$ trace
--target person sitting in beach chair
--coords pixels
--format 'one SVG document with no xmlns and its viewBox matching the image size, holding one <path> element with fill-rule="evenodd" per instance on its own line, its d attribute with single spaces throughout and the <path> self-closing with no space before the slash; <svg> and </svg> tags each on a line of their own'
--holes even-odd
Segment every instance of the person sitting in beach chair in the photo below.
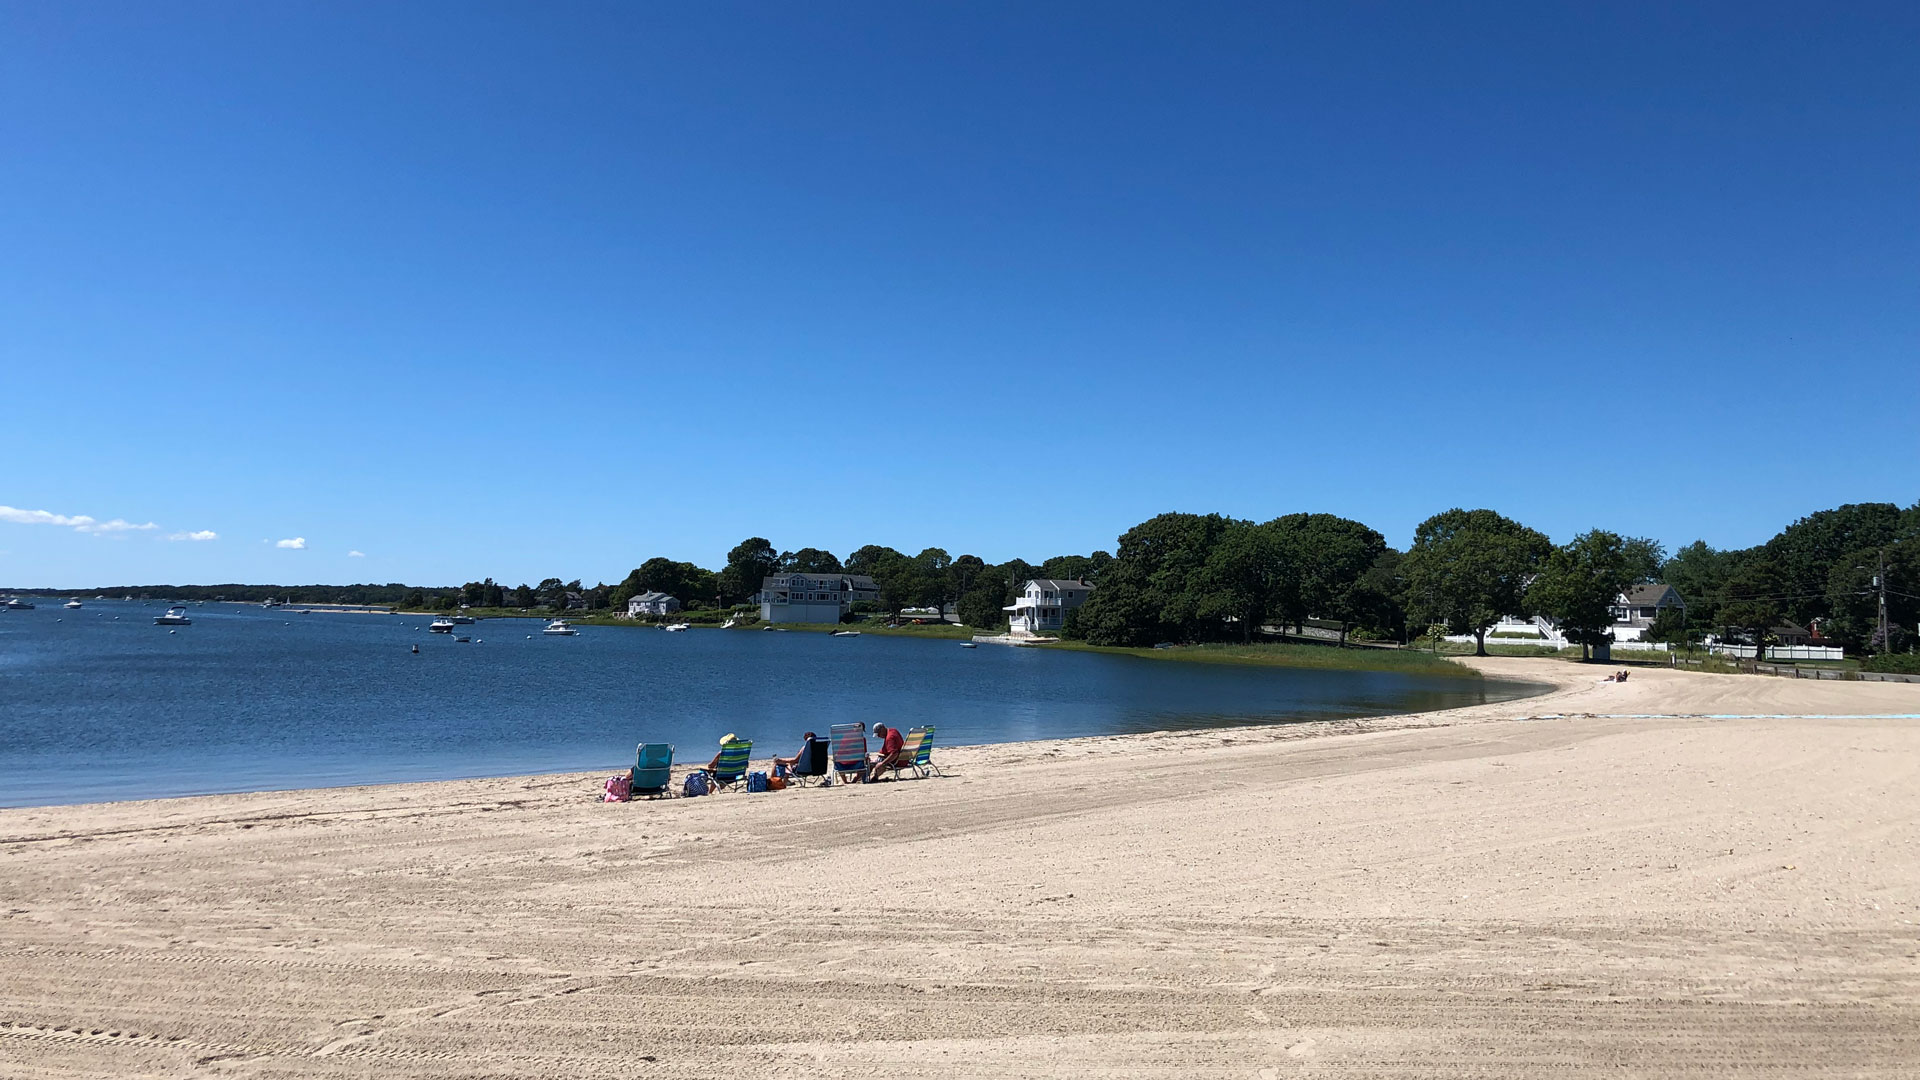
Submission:
<svg viewBox="0 0 1920 1080">
<path fill-rule="evenodd" d="M 830 729 L 832 766 L 837 777 L 844 783 L 856 782 L 865 776 L 869 767 L 865 727 L 863 723 L 834 724 Z"/>
<path fill-rule="evenodd" d="M 903 756 L 904 735 L 897 726 L 891 728 L 878 722 L 874 726 L 874 734 L 882 739 L 881 751 L 873 757 L 866 778 L 869 782 L 878 780 L 882 772 L 896 768 L 901 764 L 911 764 L 910 755 L 904 763 L 899 760 Z"/>
<path fill-rule="evenodd" d="M 720 739 L 720 750 L 702 771 L 706 773 L 715 790 L 723 790 L 745 778 L 752 745 L 751 740 L 739 740 L 733 732 Z"/>
<path fill-rule="evenodd" d="M 809 755 L 817 738 L 815 732 L 809 731 L 804 734 L 802 748 L 792 757 L 784 757 L 775 756 L 772 760 L 776 769 L 785 768 L 790 769 L 794 767 Z"/>
<path fill-rule="evenodd" d="M 829 771 L 828 742 L 809 731 L 797 756 L 790 758 L 774 758 L 776 768 L 783 766 L 787 769 L 786 778 L 793 784 L 803 786 L 826 777 Z"/>
</svg>

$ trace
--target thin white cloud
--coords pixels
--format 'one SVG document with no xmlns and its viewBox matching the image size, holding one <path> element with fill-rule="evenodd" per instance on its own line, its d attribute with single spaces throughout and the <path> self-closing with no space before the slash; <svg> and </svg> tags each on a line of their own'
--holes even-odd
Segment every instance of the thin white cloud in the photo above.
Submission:
<svg viewBox="0 0 1920 1080">
<path fill-rule="evenodd" d="M 282 539 L 275 543 L 275 547 L 282 549 L 299 550 L 305 550 L 307 543 L 304 537 L 294 537 L 296 538 Z"/>
<path fill-rule="evenodd" d="M 155 523 L 136 524 L 117 518 L 103 522 L 87 515 L 64 515 L 42 510 L 29 510 L 0 505 L 0 522 L 28 525 L 49 525 L 72 528 L 83 533 L 100 534 L 150 530 L 159 528 Z"/>
<path fill-rule="evenodd" d="M 362 558 L 366 557 L 364 552 L 357 550 L 350 550 L 348 553 L 348 557 L 355 558 Z"/>
<path fill-rule="evenodd" d="M 212 530 L 199 530 L 197 531 L 186 531 L 169 534 L 166 539 L 170 541 L 192 541 L 196 542 L 211 541 L 218 539 L 218 534 Z"/>
</svg>

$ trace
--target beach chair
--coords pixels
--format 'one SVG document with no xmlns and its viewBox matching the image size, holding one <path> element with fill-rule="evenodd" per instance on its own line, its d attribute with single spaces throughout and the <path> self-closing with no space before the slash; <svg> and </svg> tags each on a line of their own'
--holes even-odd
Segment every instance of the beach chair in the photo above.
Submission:
<svg viewBox="0 0 1920 1080">
<path fill-rule="evenodd" d="M 917 779 L 926 775 L 921 769 L 918 762 L 921 747 L 925 744 L 927 737 L 927 729 L 913 729 L 904 734 L 900 751 L 884 767 L 891 770 L 894 779 L 899 780 L 902 769 L 912 772 Z"/>
<path fill-rule="evenodd" d="M 644 795 L 651 798 L 670 796 L 671 771 L 674 752 L 673 744 L 652 744 L 642 743 L 637 746 L 636 762 L 630 773 L 631 797 L 638 798 Z"/>
<path fill-rule="evenodd" d="M 747 774 L 752 745 L 752 741 L 735 739 L 722 745 L 720 754 L 714 768 L 706 771 L 715 792 L 729 789 L 735 784 L 744 780 Z"/>
<path fill-rule="evenodd" d="M 832 725 L 830 730 L 832 765 L 835 773 L 845 782 L 853 782 L 847 777 L 865 773 L 868 767 L 867 756 L 867 737 L 862 723 Z"/>
<path fill-rule="evenodd" d="M 807 742 L 799 759 L 789 771 L 788 780 L 793 786 L 808 786 L 825 778 L 829 773 L 829 740 L 816 738 Z"/>
<path fill-rule="evenodd" d="M 931 754 L 936 729 L 934 725 L 927 725 L 919 730 L 922 736 L 915 755 L 914 766 L 922 777 L 933 775 L 946 776 L 931 760 Z"/>
</svg>

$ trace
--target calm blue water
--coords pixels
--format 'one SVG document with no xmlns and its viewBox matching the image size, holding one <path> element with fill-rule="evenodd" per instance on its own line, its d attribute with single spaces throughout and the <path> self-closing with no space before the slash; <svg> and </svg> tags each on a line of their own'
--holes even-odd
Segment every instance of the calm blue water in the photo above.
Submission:
<svg viewBox="0 0 1920 1080">
<path fill-rule="evenodd" d="M 476 643 L 463 645 L 425 631 L 428 617 L 291 613 L 217 603 L 189 609 L 194 624 L 171 633 L 151 622 L 164 605 L 90 600 L 78 611 L 47 601 L 33 611 L 0 612 L 0 806 L 23 805 L 625 767 L 639 741 L 673 741 L 682 760 L 707 758 L 729 730 L 756 741 L 756 753 L 796 750 L 802 731 L 848 721 L 938 725 L 942 745 L 1370 715 L 1456 706 L 1520 696 L 1530 689 L 1492 681 L 1170 663 L 1127 657 L 986 646 L 969 650 L 952 641 L 804 633 L 584 627 L 576 638 L 544 638 L 535 620 L 493 620 L 462 628 Z"/>
</svg>

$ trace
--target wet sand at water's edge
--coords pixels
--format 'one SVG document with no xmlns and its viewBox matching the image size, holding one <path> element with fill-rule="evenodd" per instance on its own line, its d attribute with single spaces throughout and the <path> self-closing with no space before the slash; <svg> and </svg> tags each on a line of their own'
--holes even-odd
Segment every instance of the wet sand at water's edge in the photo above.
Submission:
<svg viewBox="0 0 1920 1080">
<path fill-rule="evenodd" d="M 1920 1076 L 1920 720 L 1860 718 L 1920 712 L 1920 685 L 1822 682 L 1649 670 L 1603 685 L 1595 669 L 1551 660 L 1491 659 L 1486 672 L 1556 685 L 1545 697 L 1409 717 L 940 750 L 945 779 L 609 806 L 591 802 L 605 773 L 225 796 L 0 812 L 0 1077 L 1183 1076 Z"/>
</svg>

